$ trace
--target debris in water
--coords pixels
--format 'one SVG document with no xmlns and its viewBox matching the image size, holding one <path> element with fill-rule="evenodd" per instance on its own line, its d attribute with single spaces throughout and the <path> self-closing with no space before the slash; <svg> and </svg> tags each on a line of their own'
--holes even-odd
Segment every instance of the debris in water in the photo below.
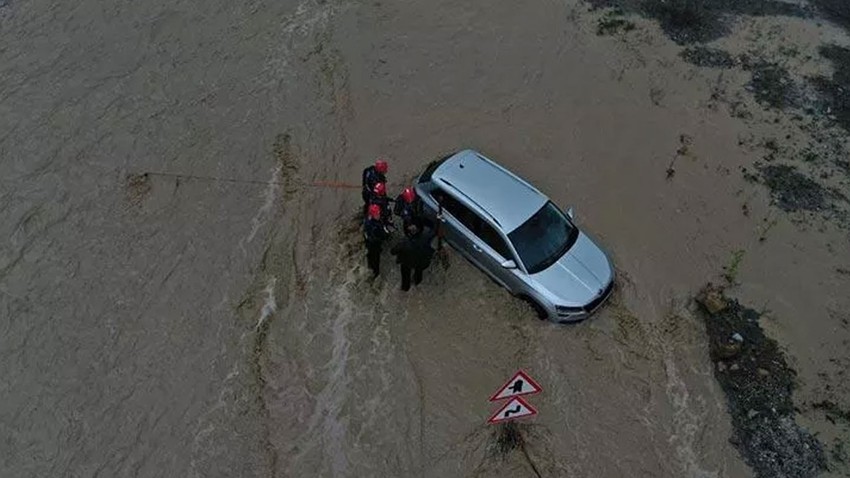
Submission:
<svg viewBox="0 0 850 478">
<path fill-rule="evenodd" d="M 515 422 L 506 422 L 497 427 L 495 434 L 495 441 L 496 445 L 495 450 L 498 455 L 503 456 L 507 456 L 510 452 L 523 446 L 523 437 Z"/>
<path fill-rule="evenodd" d="M 769 220 L 768 218 L 764 218 L 763 223 L 759 228 L 759 239 L 758 237 L 759 242 L 764 242 L 767 238 L 767 233 L 774 227 L 778 224 L 778 220 L 774 218 Z"/>
<path fill-rule="evenodd" d="M 494 433 L 495 444 L 494 449 L 495 454 L 505 459 L 512 451 L 516 450 L 521 451 L 535 475 L 539 478 L 541 475 L 536 464 L 529 454 L 526 448 L 526 443 L 523 434 L 523 430 L 513 421 L 500 424 Z"/>
<path fill-rule="evenodd" d="M 733 341 L 729 341 L 722 343 L 718 344 L 717 356 L 725 360 L 733 359 L 737 357 L 740 353 L 742 349 L 741 343 Z M 733 367 L 737 366 L 733 363 Z"/>
<path fill-rule="evenodd" d="M 708 310 L 712 314 L 716 314 L 724 310 L 727 304 L 725 299 L 723 296 L 723 289 L 710 283 L 706 287 L 705 286 L 695 300 Z"/>
<path fill-rule="evenodd" d="M 666 171 L 666 179 L 670 180 L 674 176 L 676 171 L 674 167 L 676 161 L 679 157 L 686 156 L 695 159 L 689 149 L 692 143 L 693 139 L 692 137 L 686 134 L 680 134 L 679 139 L 680 147 L 677 149 L 676 154 L 670 162 Z"/>
<path fill-rule="evenodd" d="M 736 283 L 737 277 L 739 270 L 740 265 L 742 261 L 745 251 L 741 249 L 739 250 L 733 251 L 731 259 L 729 264 L 723 267 L 724 271 L 723 276 L 727 283 L 731 285 Z"/>
<path fill-rule="evenodd" d="M 624 13 L 619 9 L 615 9 L 608 12 L 598 21 L 596 34 L 600 36 L 617 34 L 621 32 L 627 32 L 635 29 L 635 24 L 620 17 Z"/>
<path fill-rule="evenodd" d="M 753 183 L 758 183 L 759 179 L 757 175 L 749 171 L 747 167 L 741 166 L 740 169 L 742 173 L 742 175 L 745 181 Z"/>
<path fill-rule="evenodd" d="M 679 138 L 680 146 L 676 153 L 678 157 L 679 156 L 690 156 L 690 151 L 689 149 L 694 139 L 690 135 L 684 134 L 680 134 Z"/>
<path fill-rule="evenodd" d="M 297 193 L 299 185 L 298 182 L 298 173 L 300 165 L 297 155 L 293 153 L 292 137 L 288 132 L 277 136 L 273 148 L 274 154 L 281 172 L 283 183 L 284 199 L 289 200 Z"/>
<path fill-rule="evenodd" d="M 150 175 L 146 173 L 141 174 L 128 174 L 125 179 L 125 189 L 128 202 L 135 206 L 140 205 L 145 199 L 152 189 Z"/>
</svg>

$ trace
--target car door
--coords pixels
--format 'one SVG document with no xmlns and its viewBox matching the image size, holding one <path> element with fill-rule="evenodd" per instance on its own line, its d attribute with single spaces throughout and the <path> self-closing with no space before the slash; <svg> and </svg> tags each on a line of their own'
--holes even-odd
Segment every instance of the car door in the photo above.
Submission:
<svg viewBox="0 0 850 478">
<path fill-rule="evenodd" d="M 442 199 L 444 222 L 444 237 L 451 245 L 475 265 L 499 284 L 511 291 L 516 291 L 518 285 L 521 280 L 518 274 L 519 269 L 507 269 L 501 265 L 507 260 L 516 260 L 505 239 L 495 228 L 479 215 L 452 197 L 447 194 L 443 193 Z"/>
<path fill-rule="evenodd" d="M 436 188 L 434 193 L 437 197 L 443 213 L 441 223 L 438 227 L 442 228 L 442 236 L 449 244 L 468 259 L 480 267 L 473 256 L 472 252 L 473 242 L 473 230 L 478 216 L 472 211 L 453 197 L 444 192 L 440 188 Z"/>
<path fill-rule="evenodd" d="M 481 217 L 481 221 L 476 230 L 476 235 L 480 240 L 479 244 L 473 244 L 472 251 L 476 256 L 476 262 L 498 282 L 511 292 L 524 291 L 525 274 L 521 269 L 505 237 L 492 225 Z M 510 269 L 503 266 L 504 261 L 514 261 L 516 267 Z"/>
</svg>

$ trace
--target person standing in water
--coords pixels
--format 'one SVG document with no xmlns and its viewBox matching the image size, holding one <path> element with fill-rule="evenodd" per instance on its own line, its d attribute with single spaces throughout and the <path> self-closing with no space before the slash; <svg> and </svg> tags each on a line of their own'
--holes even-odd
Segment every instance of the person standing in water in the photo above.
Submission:
<svg viewBox="0 0 850 478">
<path fill-rule="evenodd" d="M 364 214 L 366 214 L 375 186 L 380 183 L 386 183 L 386 174 L 388 171 L 388 163 L 382 159 L 377 159 L 375 164 L 364 169 L 362 175 L 362 197 L 364 204 Z"/>
<path fill-rule="evenodd" d="M 401 277 L 401 291 L 408 291 L 410 288 L 412 275 L 413 285 L 418 285 L 422 280 L 423 271 L 428 267 L 434 254 L 434 250 L 431 245 L 434 235 L 430 229 L 420 229 L 420 227 L 414 224 L 409 224 L 405 231 L 406 238 L 392 248 L 391 253 L 396 256 L 396 261 L 400 265 Z"/>
<path fill-rule="evenodd" d="M 367 256 L 367 262 L 368 266 L 373 273 L 373 277 L 377 277 L 380 273 L 380 258 L 384 241 L 389 237 L 389 231 L 383 221 L 381 207 L 375 204 L 368 205 L 368 210 L 364 222 L 364 234 Z"/>
</svg>

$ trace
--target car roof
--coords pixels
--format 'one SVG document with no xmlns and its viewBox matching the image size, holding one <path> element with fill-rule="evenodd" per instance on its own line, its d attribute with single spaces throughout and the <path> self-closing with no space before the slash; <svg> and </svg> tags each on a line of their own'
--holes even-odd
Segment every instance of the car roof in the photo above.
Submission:
<svg viewBox="0 0 850 478">
<path fill-rule="evenodd" d="M 435 170 L 431 178 L 449 192 L 476 207 L 486 214 L 507 233 L 513 231 L 541 208 L 549 200 L 546 196 L 522 179 L 473 150 L 465 150 L 457 153 L 448 159 Z"/>
</svg>

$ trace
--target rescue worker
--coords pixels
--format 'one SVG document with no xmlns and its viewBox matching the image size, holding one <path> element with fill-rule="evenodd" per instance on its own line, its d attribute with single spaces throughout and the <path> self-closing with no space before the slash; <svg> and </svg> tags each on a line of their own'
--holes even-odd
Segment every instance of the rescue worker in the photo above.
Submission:
<svg viewBox="0 0 850 478">
<path fill-rule="evenodd" d="M 415 190 L 411 187 L 407 187 L 403 191 L 395 200 L 394 209 L 394 213 L 401 218 L 403 229 L 407 235 L 408 226 L 414 225 L 421 230 L 424 225 L 424 220 L 422 212 L 422 204 L 421 199 L 417 197 Z"/>
<path fill-rule="evenodd" d="M 386 184 L 382 182 L 378 182 L 374 187 L 368 199 L 369 205 L 378 205 L 381 209 L 381 219 L 385 226 L 392 227 L 392 211 L 390 207 L 390 200 L 386 194 Z"/>
<path fill-rule="evenodd" d="M 367 261 L 368 267 L 373 271 L 373 277 L 377 277 L 380 272 L 380 258 L 382 250 L 382 244 L 389 236 L 389 232 L 382 220 L 382 212 L 380 207 L 376 204 L 372 204 L 368 206 L 368 212 L 364 222 L 364 235 L 367 253 Z"/>
<path fill-rule="evenodd" d="M 373 166 L 370 166 L 364 169 L 362 175 L 362 197 L 364 204 L 364 215 L 369 204 L 371 196 L 375 187 L 379 183 L 386 183 L 386 174 L 388 170 L 388 163 L 382 159 L 378 159 Z"/>
<path fill-rule="evenodd" d="M 400 265 L 401 275 L 401 291 L 407 291 L 410 289 L 411 271 L 413 276 L 413 284 L 418 285 L 422 280 L 422 273 L 429 266 L 434 253 L 431 243 L 434 236 L 430 229 L 420 229 L 420 227 L 414 224 L 410 224 L 405 232 L 407 237 L 392 248 L 391 253 L 396 256 L 396 262 Z"/>
</svg>

